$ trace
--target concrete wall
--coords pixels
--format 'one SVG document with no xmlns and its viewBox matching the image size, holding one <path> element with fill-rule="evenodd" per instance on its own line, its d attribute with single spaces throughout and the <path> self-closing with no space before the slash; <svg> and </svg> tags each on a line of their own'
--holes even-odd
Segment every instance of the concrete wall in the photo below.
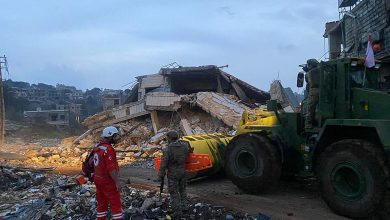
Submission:
<svg viewBox="0 0 390 220">
<path fill-rule="evenodd" d="M 122 103 L 120 103 L 120 98 L 103 98 L 103 109 L 104 111 L 116 106 L 118 106 Z"/>
<path fill-rule="evenodd" d="M 390 39 L 389 16 L 386 6 L 389 4 L 390 0 L 363 0 L 352 9 L 352 16 L 344 15 L 344 21 L 346 49 L 351 48 L 351 50 L 347 52 L 347 56 L 364 56 L 368 39 L 368 35 L 371 35 L 373 41 L 379 41 L 381 45 L 382 51 L 376 54 L 376 58 L 378 58 L 390 55 Z"/>
<path fill-rule="evenodd" d="M 42 111 L 25 111 L 24 114 L 25 120 L 31 122 L 29 123 L 34 123 L 38 122 L 42 120 L 46 122 L 47 124 L 56 125 L 61 125 L 68 126 L 69 124 L 69 111 L 65 110 L 44 110 Z"/>
<path fill-rule="evenodd" d="M 153 110 L 174 111 L 178 110 L 181 106 L 179 102 L 181 101 L 181 97 L 180 96 L 175 94 L 176 93 L 164 92 L 151 92 L 146 95 L 145 104 L 145 109 L 150 111 Z"/>
</svg>

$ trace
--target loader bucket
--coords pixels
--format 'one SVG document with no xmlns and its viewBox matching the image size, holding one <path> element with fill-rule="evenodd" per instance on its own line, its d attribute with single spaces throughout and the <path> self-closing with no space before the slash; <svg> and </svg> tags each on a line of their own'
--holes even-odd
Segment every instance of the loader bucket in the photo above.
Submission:
<svg viewBox="0 0 390 220">
<path fill-rule="evenodd" d="M 185 165 L 186 172 L 196 172 L 204 170 L 206 170 L 212 167 L 210 156 L 206 154 L 189 154 L 189 155 L 186 160 L 186 167 Z M 161 163 L 161 158 L 154 158 L 154 162 L 156 171 L 158 171 Z"/>
<path fill-rule="evenodd" d="M 200 175 L 210 175 L 217 172 L 221 171 L 223 167 L 223 162 L 224 154 L 227 145 L 232 138 L 232 137 L 227 135 L 216 133 L 217 134 L 194 135 L 181 137 L 180 139 L 189 143 L 190 146 L 193 150 L 192 154 L 187 158 L 186 171 L 191 172 L 196 172 Z M 154 161 L 157 171 L 160 164 L 161 159 L 160 158 L 156 158 Z"/>
</svg>

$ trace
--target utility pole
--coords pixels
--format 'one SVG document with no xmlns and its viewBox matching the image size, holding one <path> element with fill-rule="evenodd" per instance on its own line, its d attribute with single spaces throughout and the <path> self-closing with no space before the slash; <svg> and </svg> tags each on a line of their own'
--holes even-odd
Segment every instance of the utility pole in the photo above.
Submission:
<svg viewBox="0 0 390 220">
<path fill-rule="evenodd" d="M 5 107 L 4 103 L 3 86 L 3 80 L 2 69 L 5 69 L 8 73 L 8 65 L 7 60 L 5 55 L 1 57 L 0 58 L 0 142 L 1 146 L 4 142 L 5 140 Z"/>
</svg>

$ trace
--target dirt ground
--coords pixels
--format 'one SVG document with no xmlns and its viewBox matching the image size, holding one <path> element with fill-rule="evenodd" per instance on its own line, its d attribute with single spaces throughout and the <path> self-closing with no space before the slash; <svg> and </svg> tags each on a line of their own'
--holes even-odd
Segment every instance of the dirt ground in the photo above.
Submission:
<svg viewBox="0 0 390 220">
<path fill-rule="evenodd" d="M 187 189 L 189 197 L 196 199 L 197 198 L 215 205 L 220 205 L 233 210 L 247 213 L 254 215 L 261 213 L 274 219 L 287 220 L 315 220 L 328 219 L 341 220 L 346 218 L 333 213 L 323 201 L 320 196 L 318 190 L 305 187 L 304 184 L 296 181 L 283 181 L 270 192 L 259 195 L 252 195 L 246 194 L 235 186 L 231 181 L 223 177 L 218 177 L 212 178 L 208 178 L 190 182 Z M 155 191 L 159 191 L 159 183 L 155 182 L 156 176 L 155 170 L 151 169 L 128 167 L 121 167 L 121 179 L 125 182 L 130 181 L 130 186 L 141 189 Z M 80 171 L 76 169 L 63 167 L 64 168 L 57 168 L 55 172 L 61 174 L 73 175 Z M 167 194 L 167 187 L 165 186 L 164 190 Z"/>
<path fill-rule="evenodd" d="M 274 187 L 272 191 L 258 195 L 252 195 L 246 194 L 235 186 L 231 181 L 223 177 L 208 178 L 190 182 L 188 186 L 188 193 L 189 197 L 196 199 L 196 198 L 214 205 L 220 205 L 232 210 L 247 213 L 251 215 L 256 215 L 260 213 L 275 219 L 292 220 L 297 219 L 348 219 L 333 213 L 323 201 L 315 184 L 311 185 L 303 182 L 295 181 L 281 181 L 279 185 Z M 159 191 L 159 183 L 155 182 L 156 176 L 155 170 L 148 168 L 129 167 L 121 167 L 121 179 L 125 182 L 130 182 L 130 187 L 155 191 Z M 65 165 L 56 168 L 54 172 L 58 174 L 75 175 L 80 172 L 81 167 L 72 167 Z M 0 158 L 5 158 L 17 160 L 22 159 L 23 155 L 12 153 L 0 152 Z M 374 217 L 371 219 L 386 219 L 390 214 L 390 208 L 389 213 L 381 214 L 382 217 Z M 165 190 L 167 193 L 167 188 L 165 185 Z"/>
<path fill-rule="evenodd" d="M 188 185 L 188 193 L 190 197 L 198 198 L 216 205 L 221 205 L 237 211 L 245 212 L 251 214 L 256 214 L 261 213 L 275 219 L 291 220 L 295 219 L 299 220 L 306 219 L 347 219 L 333 213 L 322 200 L 317 190 L 304 188 L 301 184 L 295 181 L 289 182 L 282 181 L 272 192 L 260 195 L 249 195 L 244 193 L 240 190 L 228 180 L 222 177 L 216 178 L 208 178 L 193 182 Z M 153 181 L 156 177 L 155 171 L 151 169 L 146 169 L 127 167 L 121 168 L 121 175 L 124 180 L 130 179 L 131 185 L 137 187 L 146 188 L 150 190 L 158 190 L 158 183 Z"/>
</svg>

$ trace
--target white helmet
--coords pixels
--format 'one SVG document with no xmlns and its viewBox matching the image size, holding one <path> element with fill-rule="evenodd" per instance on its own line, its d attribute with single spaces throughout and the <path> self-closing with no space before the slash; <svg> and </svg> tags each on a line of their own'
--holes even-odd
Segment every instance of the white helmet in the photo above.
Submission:
<svg viewBox="0 0 390 220">
<path fill-rule="evenodd" d="M 110 137 L 111 137 L 115 134 L 118 134 L 119 132 L 117 128 L 112 126 L 110 126 L 105 128 L 104 127 L 101 137 L 105 138 Z"/>
</svg>

